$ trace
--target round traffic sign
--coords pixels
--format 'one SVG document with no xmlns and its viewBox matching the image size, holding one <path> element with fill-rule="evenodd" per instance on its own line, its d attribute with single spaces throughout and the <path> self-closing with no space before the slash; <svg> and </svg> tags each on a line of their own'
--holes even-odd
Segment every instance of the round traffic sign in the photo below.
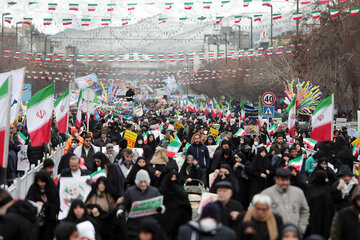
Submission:
<svg viewBox="0 0 360 240">
<path fill-rule="evenodd" d="M 274 105 L 276 100 L 275 94 L 274 94 L 271 92 L 267 92 L 263 94 L 262 97 L 262 101 L 264 105 L 269 106 Z"/>
</svg>

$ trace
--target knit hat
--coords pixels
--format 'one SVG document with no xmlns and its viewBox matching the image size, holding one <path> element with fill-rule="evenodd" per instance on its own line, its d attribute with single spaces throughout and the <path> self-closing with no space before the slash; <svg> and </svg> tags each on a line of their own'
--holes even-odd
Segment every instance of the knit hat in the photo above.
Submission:
<svg viewBox="0 0 360 240">
<path fill-rule="evenodd" d="M 52 159 L 48 158 L 44 160 L 43 164 L 43 168 L 54 167 L 54 163 Z"/>
<path fill-rule="evenodd" d="M 138 171 L 136 175 L 135 182 L 136 186 L 139 187 L 139 184 L 143 181 L 145 181 L 149 187 L 151 181 L 148 173 L 146 170 L 141 169 L 141 170 Z"/>
<path fill-rule="evenodd" d="M 219 207 L 216 203 L 210 202 L 203 208 L 201 215 L 201 219 L 206 217 L 210 217 L 214 219 L 219 223 L 221 223 L 221 215 Z"/>
<path fill-rule="evenodd" d="M 114 145 L 112 143 L 108 143 L 107 145 L 106 143 L 106 150 L 108 150 L 110 148 L 114 148 Z"/>
</svg>

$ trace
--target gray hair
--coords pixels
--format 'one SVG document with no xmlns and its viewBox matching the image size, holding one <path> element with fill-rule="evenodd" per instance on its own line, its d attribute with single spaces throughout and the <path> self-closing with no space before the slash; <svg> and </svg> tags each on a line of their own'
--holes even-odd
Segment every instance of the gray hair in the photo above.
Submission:
<svg viewBox="0 0 360 240">
<path fill-rule="evenodd" d="M 70 157 L 70 161 L 78 161 L 80 164 L 80 158 L 76 155 L 74 155 Z"/>
<path fill-rule="evenodd" d="M 125 150 L 124 148 L 123 155 L 124 156 L 133 155 L 133 151 L 130 149 L 126 148 Z"/>
<path fill-rule="evenodd" d="M 258 203 L 261 204 L 265 204 L 269 207 L 271 207 L 272 202 L 270 197 L 267 195 L 261 194 L 257 194 L 253 197 L 252 201 L 252 205 L 254 206 Z"/>
</svg>

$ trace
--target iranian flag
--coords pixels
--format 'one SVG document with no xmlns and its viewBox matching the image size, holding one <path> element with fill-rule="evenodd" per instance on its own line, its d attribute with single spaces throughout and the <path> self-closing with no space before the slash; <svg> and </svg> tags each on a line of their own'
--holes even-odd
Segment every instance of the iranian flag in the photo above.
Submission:
<svg viewBox="0 0 360 240">
<path fill-rule="evenodd" d="M 321 11 L 313 11 L 312 14 L 312 18 L 314 19 L 318 19 L 320 17 L 321 13 Z"/>
<path fill-rule="evenodd" d="M 135 5 L 136 7 L 137 3 L 129 3 L 127 4 L 128 8 L 128 11 L 135 10 Z"/>
<path fill-rule="evenodd" d="M 241 128 L 234 134 L 237 136 L 241 137 L 245 136 L 245 130 Z"/>
<path fill-rule="evenodd" d="M 335 16 L 339 16 L 340 12 L 340 10 L 338 9 L 333 9 L 335 10 L 330 10 L 330 14 L 332 18 L 337 17 Z"/>
<path fill-rule="evenodd" d="M 167 148 L 167 156 L 171 158 L 174 158 L 175 155 L 179 150 L 181 146 L 181 142 L 177 136 L 178 135 L 175 135 L 175 139 L 169 143 L 169 144 Z"/>
<path fill-rule="evenodd" d="M 5 22 L 9 23 L 10 25 L 11 23 L 13 18 L 11 17 L 5 17 Z"/>
<path fill-rule="evenodd" d="M 91 174 L 90 175 L 93 181 L 93 182 L 97 182 L 98 178 L 102 177 L 106 177 L 106 174 L 105 169 L 101 169 L 101 170 L 94 172 Z"/>
<path fill-rule="evenodd" d="M 51 123 L 53 110 L 54 90 L 54 84 L 52 84 L 40 90 L 29 100 L 27 114 L 27 121 L 28 129 L 32 146 L 41 146 L 45 143 L 49 143 L 50 137 Z"/>
<path fill-rule="evenodd" d="M 313 150 L 315 147 L 317 141 L 310 138 L 305 138 L 304 137 L 303 142 L 307 147 L 308 149 Z"/>
<path fill-rule="evenodd" d="M 272 0 L 262 0 L 262 6 L 270 6 L 270 1 Z"/>
<path fill-rule="evenodd" d="M 169 10 L 173 7 L 171 6 L 175 3 L 165 3 L 165 9 L 167 10 Z"/>
<path fill-rule="evenodd" d="M 82 127 L 81 126 L 82 108 L 84 100 L 82 97 L 82 91 L 81 89 L 79 96 L 77 106 L 77 110 L 76 119 L 75 126 L 78 128 Z"/>
<path fill-rule="evenodd" d="M 243 0 L 243 5 L 244 7 L 248 7 L 250 3 L 252 0 Z"/>
<path fill-rule="evenodd" d="M 243 99 L 241 96 L 240 106 L 241 110 L 240 111 L 240 120 L 245 123 L 246 121 L 245 110 L 244 101 L 243 103 Z"/>
<path fill-rule="evenodd" d="M 226 4 L 230 2 L 231 1 L 221 1 L 221 7 L 222 7 Z"/>
<path fill-rule="evenodd" d="M 147 144 L 148 143 L 148 139 L 149 131 L 147 132 L 142 134 L 144 142 L 144 144 Z"/>
<path fill-rule="evenodd" d="M 122 23 L 122 26 L 129 24 L 130 19 L 121 19 Z"/>
<path fill-rule="evenodd" d="M 0 116 L 0 167 L 6 168 L 7 166 L 8 153 L 9 143 L 9 136 L 10 130 L 9 132 L 10 120 L 10 102 L 11 94 L 9 94 L 9 87 L 11 87 L 9 83 L 9 79 L 8 79 L 4 81 L 4 82 L 0 87 L 0 103 L 2 115 L 1 113 Z"/>
<path fill-rule="evenodd" d="M 351 11 L 351 16 L 353 16 L 358 15 L 358 14 L 360 10 L 360 8 L 351 8 L 350 13 Z"/>
<path fill-rule="evenodd" d="M 235 19 L 235 23 L 240 23 L 243 16 L 236 16 L 234 17 Z"/>
<path fill-rule="evenodd" d="M 185 10 L 191 10 L 193 5 L 193 2 L 185 2 L 184 5 Z"/>
<path fill-rule="evenodd" d="M 320 4 L 324 4 L 329 3 L 329 0 L 320 0 Z"/>
<path fill-rule="evenodd" d="M 271 143 L 270 139 L 269 138 L 267 134 L 266 136 L 266 148 L 268 152 L 270 151 Z"/>
<path fill-rule="evenodd" d="M 216 24 L 220 24 L 222 20 L 224 17 L 222 16 L 220 17 L 216 17 Z"/>
<path fill-rule="evenodd" d="M 298 20 L 302 19 L 303 15 L 302 17 L 302 13 L 298 12 L 300 13 L 296 12 L 298 13 L 293 13 L 293 20 Z"/>
<path fill-rule="evenodd" d="M 307 5 L 311 3 L 311 1 L 309 0 L 305 0 L 301 1 L 302 6 L 303 5 Z"/>
<path fill-rule="evenodd" d="M 206 9 L 210 9 L 212 2 L 203 2 L 203 8 Z"/>
<path fill-rule="evenodd" d="M 44 21 L 44 25 L 46 26 L 51 25 L 53 19 L 51 18 L 44 18 L 43 21 Z"/>
<path fill-rule="evenodd" d="M 297 171 L 300 171 L 302 167 L 303 163 L 304 156 L 302 153 L 302 155 L 293 159 L 289 161 L 289 165 L 287 166 L 292 166 L 296 168 Z"/>
<path fill-rule="evenodd" d="M 334 99 L 333 95 L 332 95 L 322 101 L 316 108 L 312 115 L 312 131 L 310 134 L 311 138 L 318 141 L 332 141 L 332 125 L 334 110 Z"/>
<path fill-rule="evenodd" d="M 65 133 L 67 129 L 68 117 L 69 105 L 70 99 L 69 90 L 69 86 L 65 91 L 62 96 L 57 99 L 55 103 L 55 117 L 57 121 L 58 125 L 58 129 L 60 134 Z"/>
<path fill-rule="evenodd" d="M 75 4 L 71 3 L 69 5 L 69 10 L 74 11 L 78 11 L 78 8 L 79 4 Z"/>
<path fill-rule="evenodd" d="M 276 132 L 278 128 L 278 124 L 276 124 L 272 125 L 271 127 L 269 127 L 268 131 L 269 135 L 274 135 Z"/>
<path fill-rule="evenodd" d="M 92 20 L 89 19 L 81 19 L 81 26 L 89 26 L 90 25 L 90 21 Z"/>
<path fill-rule="evenodd" d="M 95 11 L 97 6 L 97 4 L 88 4 L 88 11 Z"/>
<path fill-rule="evenodd" d="M 290 136 L 294 138 L 295 134 L 295 130 L 296 116 L 297 98 L 296 95 L 294 95 L 292 100 L 288 107 L 287 108 L 287 112 L 289 113 L 288 120 L 288 131 L 290 135 Z"/>
<path fill-rule="evenodd" d="M 228 108 L 227 112 L 226 121 L 228 123 L 230 123 L 231 116 L 232 108 L 231 100 L 229 100 L 228 104 Z"/>
<path fill-rule="evenodd" d="M 202 21 L 206 19 L 208 17 L 200 16 L 202 17 L 198 17 L 198 20 Z"/>
<path fill-rule="evenodd" d="M 216 109 L 216 104 L 215 99 L 212 99 L 211 113 L 211 117 L 215 117 L 214 118 L 216 117 L 216 112 L 215 107 Z"/>
<path fill-rule="evenodd" d="M 51 11 L 51 10 L 54 11 L 56 10 L 57 4 L 58 3 L 48 3 L 48 10 Z"/>
<path fill-rule="evenodd" d="M 167 18 L 160 18 L 158 19 L 159 23 L 159 24 L 164 23 L 166 23 Z"/>
<path fill-rule="evenodd" d="M 263 111 L 261 101 L 261 97 L 259 97 L 259 101 L 258 112 L 258 121 L 259 131 L 261 128 L 262 123 L 262 119 Z"/>
<path fill-rule="evenodd" d="M 352 150 L 352 154 L 355 158 L 356 157 L 359 155 L 359 149 L 354 143 Z"/>
<path fill-rule="evenodd" d="M 32 18 L 24 18 L 23 21 L 23 23 L 27 25 L 31 25 L 32 21 Z"/>
<path fill-rule="evenodd" d="M 63 19 L 62 21 L 63 25 L 71 25 L 72 23 L 72 19 Z"/>
<path fill-rule="evenodd" d="M 188 148 L 192 145 L 190 143 L 186 143 L 184 151 L 185 154 L 187 154 L 187 152 Z"/>
<path fill-rule="evenodd" d="M 281 19 L 282 17 L 282 15 L 280 14 L 273 14 L 273 20 Z"/>
<path fill-rule="evenodd" d="M 254 15 L 254 22 L 259 21 L 260 23 L 262 16 L 263 15 Z"/>
<path fill-rule="evenodd" d="M 17 139 L 20 143 L 20 145 L 25 145 L 27 140 L 28 140 L 26 136 L 23 134 L 21 133 L 23 132 L 18 132 L 18 136 Z"/>
<path fill-rule="evenodd" d="M 113 11 L 114 11 L 114 9 L 116 5 L 117 4 L 113 4 L 109 3 L 111 4 L 107 4 L 107 10 L 108 12 Z"/>
</svg>

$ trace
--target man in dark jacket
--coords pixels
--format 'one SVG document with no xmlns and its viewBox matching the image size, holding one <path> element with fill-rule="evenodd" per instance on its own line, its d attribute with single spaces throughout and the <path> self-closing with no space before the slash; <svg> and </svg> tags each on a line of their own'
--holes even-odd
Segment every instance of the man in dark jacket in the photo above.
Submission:
<svg viewBox="0 0 360 240">
<path fill-rule="evenodd" d="M 197 239 L 200 240 L 208 239 L 219 240 L 233 240 L 237 239 L 236 234 L 232 229 L 222 224 L 221 219 L 221 213 L 219 207 L 216 203 L 208 203 L 202 211 L 201 217 L 198 222 L 191 221 L 184 225 L 179 228 L 178 238 L 176 239 L 181 240 Z"/>
<path fill-rule="evenodd" d="M 214 172 L 217 168 L 218 170 L 221 164 L 222 164 L 221 161 L 223 157 L 224 150 L 230 148 L 230 144 L 229 141 L 225 140 L 223 140 L 220 145 L 221 145 L 221 148 L 215 151 L 213 159 L 211 165 L 210 172 Z M 234 159 L 235 154 L 232 150 L 231 153 L 230 159 Z"/>
<path fill-rule="evenodd" d="M 157 188 L 150 186 L 150 178 L 148 173 L 146 170 L 140 169 L 136 175 L 135 182 L 136 186 L 132 186 L 127 189 L 124 196 L 124 202 L 120 206 L 116 214 L 118 216 L 123 216 L 126 211 L 130 212 L 133 202 L 137 201 L 141 201 L 149 199 L 160 196 L 160 193 Z M 139 224 L 142 219 L 149 217 L 156 217 L 156 214 L 151 216 L 144 217 L 128 218 L 127 222 L 128 228 L 128 233 L 129 239 L 137 239 L 139 228 Z M 165 211 L 165 207 L 164 209 L 163 205 L 159 212 L 164 213 Z"/>
<path fill-rule="evenodd" d="M 70 158 L 69 163 L 69 165 L 70 167 L 66 169 L 63 169 L 61 173 L 61 177 L 77 177 L 89 175 L 91 173 L 87 170 L 84 170 L 80 168 L 80 159 L 78 156 L 74 155 Z"/>
<path fill-rule="evenodd" d="M 199 166 L 203 169 L 209 169 L 210 167 L 210 161 L 209 152 L 207 146 L 205 145 L 201 142 L 201 138 L 199 134 L 196 134 L 194 137 L 194 143 L 188 148 L 187 155 L 192 155 L 198 162 Z"/>
<path fill-rule="evenodd" d="M 271 145 L 269 153 L 270 152 L 275 151 L 276 156 L 277 154 L 281 154 L 281 149 L 288 148 L 289 148 L 288 143 L 287 145 L 284 141 L 284 135 L 282 134 L 278 134 L 275 139 L 275 142 Z"/>
<path fill-rule="evenodd" d="M 108 133 L 106 130 L 102 130 L 101 135 L 101 137 L 97 139 L 94 140 L 94 145 L 98 146 L 99 147 L 105 147 L 106 145 L 107 144 L 111 142 L 111 140 L 108 136 L 107 137 Z"/>
<path fill-rule="evenodd" d="M 225 181 L 221 181 L 216 184 L 216 192 L 218 196 L 218 200 L 216 202 L 218 205 L 220 209 L 222 218 L 222 224 L 232 228 L 234 231 L 236 227 L 236 220 L 239 214 L 244 211 L 244 209 L 242 205 L 237 201 L 232 199 L 231 198 L 233 194 L 232 185 L 230 182 Z"/>
<path fill-rule="evenodd" d="M 345 240 L 349 239 L 358 240 L 360 239 L 360 223 L 359 219 L 360 211 L 360 188 L 358 185 L 353 191 L 351 200 L 352 202 L 351 206 L 345 208 L 338 212 L 334 217 L 331 229 L 331 240 Z"/>
<path fill-rule="evenodd" d="M 83 158 L 85 161 L 85 165 L 89 171 L 92 171 L 94 166 L 93 165 L 93 156 L 98 150 L 99 149 L 91 144 L 92 138 L 90 135 L 86 135 L 84 138 L 84 143 L 83 145 L 78 147 L 74 150 L 74 154 L 78 156 L 79 158 Z"/>
<path fill-rule="evenodd" d="M 0 189 L 0 239 L 8 240 L 12 239 L 21 240 L 37 240 L 37 233 L 38 229 L 36 223 L 36 216 L 37 212 L 36 208 L 26 201 L 17 201 L 13 200 L 9 193 L 5 189 Z"/>
</svg>

